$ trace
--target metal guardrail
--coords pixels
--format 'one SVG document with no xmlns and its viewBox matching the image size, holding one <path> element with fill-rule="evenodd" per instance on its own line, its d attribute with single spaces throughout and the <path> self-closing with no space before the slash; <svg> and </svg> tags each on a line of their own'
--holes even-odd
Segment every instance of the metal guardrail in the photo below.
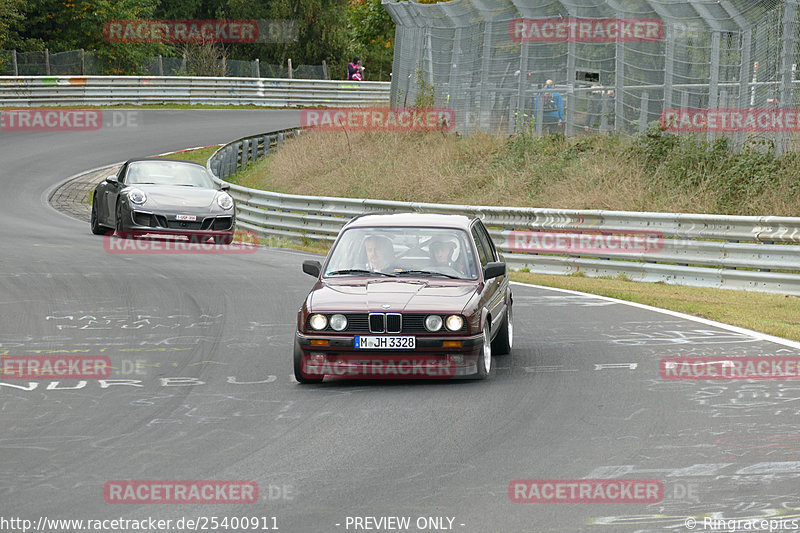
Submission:
<svg viewBox="0 0 800 533">
<path fill-rule="evenodd" d="M 476 215 L 483 220 L 511 267 L 549 274 L 570 274 L 583 271 L 587 276 L 624 276 L 637 281 L 657 281 L 703 287 L 742 289 L 785 294 L 800 295 L 800 217 L 770 217 L 525 208 L 513 207 L 475 206 L 295 195 L 256 190 L 231 184 L 230 192 L 237 202 L 237 226 L 266 237 L 306 238 L 333 241 L 344 224 L 354 216 L 371 212 L 425 212 Z M 566 253 L 523 253 L 511 251 L 520 248 L 514 241 L 519 230 L 572 235 L 579 233 L 624 235 L 632 233 L 655 236 L 660 244 L 652 251 L 633 253 L 623 250 L 570 251 Z M 239 139 L 219 148 L 208 161 L 207 166 L 221 181 L 281 144 L 286 137 L 299 134 L 299 129 L 277 131 Z"/>
<path fill-rule="evenodd" d="M 30 107 L 35 106 L 88 106 L 130 104 L 212 104 L 257 105 L 283 107 L 316 106 L 347 107 L 378 105 L 388 106 L 390 86 L 389 82 L 364 82 L 294 79 L 171 76 L 162 77 L 120 76 L 34 76 L 22 77 L 0 76 L 0 106 Z"/>
</svg>

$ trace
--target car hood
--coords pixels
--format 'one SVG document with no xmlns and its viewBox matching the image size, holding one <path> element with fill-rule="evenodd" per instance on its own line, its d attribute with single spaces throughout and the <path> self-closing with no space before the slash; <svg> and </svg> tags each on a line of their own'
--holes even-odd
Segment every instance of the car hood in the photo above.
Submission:
<svg viewBox="0 0 800 533">
<path fill-rule="evenodd" d="M 405 279 L 401 280 L 383 278 L 379 279 L 355 279 L 318 282 L 308 297 L 308 306 L 311 312 L 444 312 L 461 313 L 477 289 L 477 282 L 434 279 Z"/>
<path fill-rule="evenodd" d="M 218 207 L 215 200 L 218 191 L 214 189 L 196 187 L 192 187 L 161 185 L 134 185 L 130 187 L 142 190 L 146 194 L 148 199 L 144 207 L 150 207 L 167 208 L 171 207 L 184 208 L 211 208 Z"/>
</svg>

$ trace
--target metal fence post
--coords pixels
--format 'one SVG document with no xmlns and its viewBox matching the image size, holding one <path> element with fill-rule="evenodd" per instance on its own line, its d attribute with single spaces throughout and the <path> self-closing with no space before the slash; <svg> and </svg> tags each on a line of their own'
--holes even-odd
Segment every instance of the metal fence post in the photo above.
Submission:
<svg viewBox="0 0 800 533">
<path fill-rule="evenodd" d="M 80 53 L 80 71 L 81 75 L 85 75 L 85 50 L 81 48 Z"/>
<path fill-rule="evenodd" d="M 16 49 L 12 51 L 12 62 L 14 74 L 14 76 L 18 76 L 19 74 L 18 70 L 17 53 Z"/>
<path fill-rule="evenodd" d="M 641 134 L 645 133 L 647 129 L 648 117 L 649 96 L 647 91 L 642 91 L 640 103 L 640 108 L 639 123 L 638 132 Z"/>
<path fill-rule="evenodd" d="M 157 67 L 158 69 L 158 76 L 164 76 L 163 63 L 163 59 L 161 54 L 159 54 L 158 57 Z"/>
<path fill-rule="evenodd" d="M 51 72 L 50 64 L 49 49 L 45 49 L 44 51 L 45 63 L 45 75 L 50 76 Z"/>
<path fill-rule="evenodd" d="M 293 77 L 293 73 L 292 62 L 291 58 L 289 58 L 287 59 L 288 69 L 288 75 L 289 79 L 292 79 Z"/>
<path fill-rule="evenodd" d="M 260 59 L 256 58 L 254 62 L 255 70 L 255 77 L 257 78 L 261 78 L 260 69 Z"/>
</svg>

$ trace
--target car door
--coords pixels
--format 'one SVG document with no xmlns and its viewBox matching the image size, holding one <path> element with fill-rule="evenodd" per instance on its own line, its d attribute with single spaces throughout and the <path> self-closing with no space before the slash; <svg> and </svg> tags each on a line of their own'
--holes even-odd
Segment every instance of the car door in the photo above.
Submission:
<svg viewBox="0 0 800 533">
<path fill-rule="evenodd" d="M 492 317 L 492 332 L 496 331 L 496 327 L 501 323 L 502 319 L 505 316 L 506 308 L 505 294 L 508 283 L 507 274 L 489 280 L 485 280 L 485 285 L 484 292 L 486 296 L 486 307 L 490 310 Z M 487 262 L 499 262 L 501 259 L 488 231 L 480 220 L 476 220 L 473 227 L 473 236 L 483 249 Z M 481 258 L 482 266 L 485 266 L 484 260 Z"/>
<path fill-rule="evenodd" d="M 126 164 L 121 167 L 116 176 L 117 176 L 118 183 L 104 183 L 104 190 L 102 202 L 105 212 L 105 219 L 109 225 L 114 226 L 116 223 L 116 204 L 119 192 L 124 186 L 123 181 L 125 177 L 128 165 Z"/>
</svg>

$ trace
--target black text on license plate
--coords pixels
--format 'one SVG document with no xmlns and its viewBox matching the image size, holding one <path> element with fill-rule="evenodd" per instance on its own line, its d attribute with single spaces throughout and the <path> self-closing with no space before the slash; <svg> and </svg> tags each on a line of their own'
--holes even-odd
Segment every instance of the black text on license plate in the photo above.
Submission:
<svg viewBox="0 0 800 533">
<path fill-rule="evenodd" d="M 415 336 L 355 336 L 354 341 L 354 345 L 356 349 L 415 349 Z"/>
</svg>

